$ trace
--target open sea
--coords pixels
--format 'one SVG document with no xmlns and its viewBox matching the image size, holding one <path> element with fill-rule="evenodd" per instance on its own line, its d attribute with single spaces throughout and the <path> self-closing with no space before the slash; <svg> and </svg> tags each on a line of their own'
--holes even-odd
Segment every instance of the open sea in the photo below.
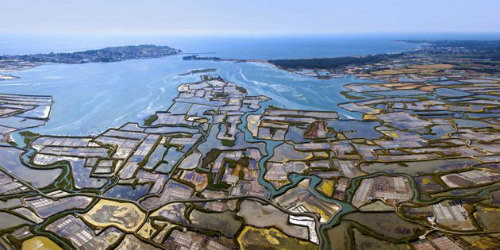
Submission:
<svg viewBox="0 0 500 250">
<path fill-rule="evenodd" d="M 134 60 L 110 63 L 66 64 L 47 64 L 30 69 L 8 73 L 21 78 L 10 80 L 0 81 L 0 93 L 46 95 L 52 95 L 54 100 L 49 120 L 45 126 L 34 128 L 29 130 L 37 133 L 55 135 L 95 135 L 111 127 L 118 127 L 127 122 L 142 122 L 144 118 L 160 110 L 166 110 L 177 93 L 177 86 L 181 83 L 199 80 L 200 74 L 180 76 L 192 70 L 212 68 L 218 70 L 209 74 L 219 75 L 246 88 L 251 95 L 264 95 L 272 98 L 273 105 L 289 108 L 338 111 L 342 118 L 360 118 L 359 114 L 353 113 L 340 109 L 337 104 L 348 101 L 340 94 L 344 84 L 363 81 L 351 76 L 328 79 L 318 79 L 280 70 L 270 65 L 262 63 L 248 63 L 193 61 L 182 61 L 182 54 L 163 58 Z M 0 35 L 0 54 L 20 54 L 79 51 L 114 46 L 146 44 L 167 45 L 187 53 L 205 53 L 209 56 L 215 56 L 224 58 L 247 59 L 310 58 L 350 56 L 398 52 L 415 49 L 418 45 L 398 42 L 395 40 L 406 39 L 498 39 L 494 36 L 484 35 L 388 35 L 381 36 L 365 35 L 252 37 L 150 36 L 143 37 L 129 36 L 110 36 L 104 37 L 78 36 L 14 35 Z"/>
</svg>

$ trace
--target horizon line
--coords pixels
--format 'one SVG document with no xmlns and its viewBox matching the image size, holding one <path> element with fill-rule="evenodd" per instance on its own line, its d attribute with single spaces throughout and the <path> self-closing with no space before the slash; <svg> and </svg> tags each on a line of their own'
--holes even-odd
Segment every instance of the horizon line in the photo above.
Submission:
<svg viewBox="0 0 500 250">
<path fill-rule="evenodd" d="M 281 33 L 271 32 L 257 32 L 253 33 L 233 32 L 4 32 L 0 31 L 0 35 L 39 35 L 70 36 L 87 36 L 91 35 L 104 36 L 211 36 L 234 37 L 246 37 L 269 36 L 279 37 L 280 36 L 323 36 L 346 35 L 483 35 L 500 36 L 500 32 L 462 31 L 461 32 L 449 31 L 435 32 L 437 31 L 423 32 L 410 32 L 406 31 L 396 32 L 379 32 L 375 31 L 365 32 L 307 32 L 297 33 L 285 32 Z"/>
</svg>

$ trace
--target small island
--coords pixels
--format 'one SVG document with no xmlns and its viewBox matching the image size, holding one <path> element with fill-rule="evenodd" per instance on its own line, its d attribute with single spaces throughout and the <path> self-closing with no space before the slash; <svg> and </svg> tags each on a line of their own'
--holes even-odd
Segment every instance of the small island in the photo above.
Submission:
<svg viewBox="0 0 500 250">
<path fill-rule="evenodd" d="M 180 74 L 179 75 L 179 76 L 183 76 L 197 74 L 204 73 L 215 72 L 218 70 L 214 68 L 207 68 L 205 69 L 198 69 L 192 70 L 188 72 Z"/>
</svg>

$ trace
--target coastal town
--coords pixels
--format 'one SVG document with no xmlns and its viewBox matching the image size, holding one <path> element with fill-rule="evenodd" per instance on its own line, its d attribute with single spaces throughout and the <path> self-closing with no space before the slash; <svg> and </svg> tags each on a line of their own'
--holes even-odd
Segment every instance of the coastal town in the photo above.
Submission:
<svg viewBox="0 0 500 250">
<path fill-rule="evenodd" d="M 349 74 L 369 82 L 344 84 L 342 94 L 350 101 L 337 104 L 342 109 L 361 114 L 363 119 L 342 119 L 336 111 L 290 109 L 270 104 L 268 96 L 251 96 L 248 90 L 219 76 L 202 71 L 198 81 L 179 83 L 176 97 L 168 109 L 155 112 L 141 123 L 127 123 L 94 136 L 54 136 L 29 132 L 30 128 L 41 126 L 50 118 L 50 110 L 54 100 L 49 96 L 24 96 L 5 93 L 0 95 L 0 174 L 0 249 L 31 249 L 42 244 L 48 249 L 382 249 L 442 250 L 449 249 L 473 249 L 484 250 L 500 248 L 500 65 L 496 59 L 481 55 L 492 53 L 491 46 L 482 51 L 449 44 L 445 46 L 428 46 L 425 50 L 393 56 L 382 56 L 375 61 L 363 61 L 334 68 L 281 68 L 298 74 L 323 72 Z M 25 145 L 16 145 L 11 134 L 21 130 Z"/>
</svg>

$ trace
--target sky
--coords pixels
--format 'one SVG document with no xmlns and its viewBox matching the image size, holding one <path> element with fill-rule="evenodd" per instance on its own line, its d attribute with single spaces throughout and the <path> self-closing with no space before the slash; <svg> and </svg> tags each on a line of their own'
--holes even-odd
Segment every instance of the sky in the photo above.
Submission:
<svg viewBox="0 0 500 250">
<path fill-rule="evenodd" d="M 500 0 L 336 0 L 161 0 L 0 0 L 0 33 L 23 33 L 96 34 L 264 34 L 333 34 L 356 33 L 500 33 Z"/>
</svg>

